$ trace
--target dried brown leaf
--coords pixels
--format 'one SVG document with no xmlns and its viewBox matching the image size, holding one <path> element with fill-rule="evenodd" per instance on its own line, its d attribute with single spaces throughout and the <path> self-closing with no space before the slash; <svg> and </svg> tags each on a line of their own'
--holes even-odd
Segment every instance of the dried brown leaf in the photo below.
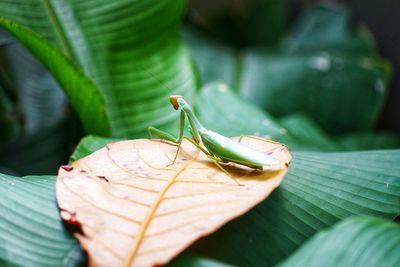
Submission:
<svg viewBox="0 0 400 267">
<path fill-rule="evenodd" d="M 81 245 L 88 253 L 90 266 L 150 266 L 168 263 L 175 256 L 199 238 L 213 232 L 229 221 L 243 214 L 268 196 L 281 182 L 287 170 L 291 157 L 286 147 L 278 143 L 246 137 L 242 141 L 251 147 L 280 159 L 283 169 L 275 172 L 258 171 L 236 164 L 229 164 L 225 167 L 232 177 L 225 174 L 201 152 L 188 142 L 184 142 L 175 164 L 170 165 L 178 147 L 158 140 L 136 140 L 111 143 L 90 155 L 73 163 L 71 168 L 60 168 L 57 181 L 57 198 L 62 218 L 68 222 L 80 226 L 83 233 L 76 235 Z M 242 186 L 235 184 L 233 176 Z"/>
</svg>

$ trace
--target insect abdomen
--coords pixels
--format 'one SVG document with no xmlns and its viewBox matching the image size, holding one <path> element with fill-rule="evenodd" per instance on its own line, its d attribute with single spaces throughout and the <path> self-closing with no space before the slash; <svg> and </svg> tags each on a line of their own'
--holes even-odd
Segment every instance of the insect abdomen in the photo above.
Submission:
<svg viewBox="0 0 400 267">
<path fill-rule="evenodd" d="M 280 164 L 279 160 L 273 157 L 260 152 L 249 147 L 245 145 L 241 144 L 219 134 L 209 130 L 205 130 L 201 132 L 201 137 L 204 145 L 210 153 L 224 160 L 229 161 L 240 164 L 250 167 L 255 168 L 260 168 L 264 166 L 276 166 Z"/>
</svg>

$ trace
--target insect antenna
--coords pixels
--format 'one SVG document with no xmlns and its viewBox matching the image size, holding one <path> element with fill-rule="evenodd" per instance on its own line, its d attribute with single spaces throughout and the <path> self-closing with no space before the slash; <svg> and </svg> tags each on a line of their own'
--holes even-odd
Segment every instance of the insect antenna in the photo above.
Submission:
<svg viewBox="0 0 400 267">
<path fill-rule="evenodd" d="M 184 93 L 180 93 L 179 90 L 181 88 L 185 88 L 185 85 L 189 83 L 191 80 L 190 78 L 186 79 L 183 83 L 179 85 L 178 90 L 173 90 L 171 86 L 166 83 L 169 82 L 173 82 L 173 80 L 167 81 L 167 82 L 162 80 L 161 78 L 156 76 L 154 73 L 149 70 L 145 70 L 145 73 L 163 87 L 167 89 L 168 93 L 168 95 L 185 95 Z"/>
</svg>

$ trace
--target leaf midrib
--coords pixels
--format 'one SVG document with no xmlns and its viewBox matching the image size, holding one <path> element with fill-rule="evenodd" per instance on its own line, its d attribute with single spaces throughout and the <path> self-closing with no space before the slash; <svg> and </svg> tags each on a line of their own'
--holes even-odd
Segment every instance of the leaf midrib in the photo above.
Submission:
<svg viewBox="0 0 400 267">
<path fill-rule="evenodd" d="M 158 196 L 154 202 L 140 227 L 139 232 L 136 239 L 132 250 L 128 258 L 124 263 L 123 266 L 127 267 L 132 265 L 133 262 L 144 239 L 145 234 L 160 204 L 164 199 L 164 195 L 169 189 L 176 181 L 178 176 L 194 161 L 198 159 L 199 151 L 198 151 L 196 156 L 191 159 L 178 170 L 171 178 L 165 186 L 163 190 L 159 192 Z"/>
<path fill-rule="evenodd" d="M 49 0 L 42 0 L 45 8 L 49 17 L 51 23 L 55 32 L 58 42 L 61 47 L 64 54 L 71 59 L 73 59 L 73 52 L 71 46 L 71 44 L 69 43 L 60 21 L 57 16 L 55 11 L 52 5 Z"/>
</svg>

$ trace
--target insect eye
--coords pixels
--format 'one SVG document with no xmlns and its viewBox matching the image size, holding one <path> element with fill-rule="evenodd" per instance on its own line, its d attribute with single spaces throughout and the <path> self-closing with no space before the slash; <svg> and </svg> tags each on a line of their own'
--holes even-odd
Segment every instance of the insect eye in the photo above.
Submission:
<svg viewBox="0 0 400 267">
<path fill-rule="evenodd" d="M 171 95 L 170 97 L 170 101 L 176 111 L 177 109 L 178 111 L 179 107 L 178 99 L 183 98 L 183 96 L 179 95 Z"/>
</svg>

